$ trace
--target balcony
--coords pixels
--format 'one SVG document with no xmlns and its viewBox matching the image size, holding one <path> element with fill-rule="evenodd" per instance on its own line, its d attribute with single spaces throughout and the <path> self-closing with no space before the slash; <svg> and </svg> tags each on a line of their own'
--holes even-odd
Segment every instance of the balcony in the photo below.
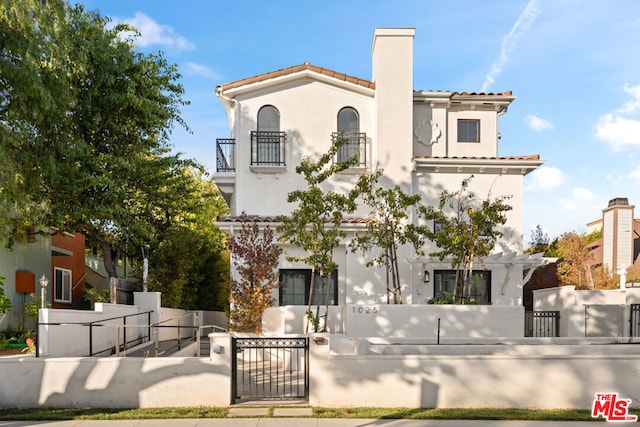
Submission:
<svg viewBox="0 0 640 427">
<path fill-rule="evenodd" d="M 367 143 L 366 133 L 356 132 L 334 132 L 332 135 L 332 143 L 334 144 L 343 139 L 343 145 L 339 148 L 334 161 L 336 163 L 342 163 L 350 160 L 357 156 L 357 163 L 352 167 L 357 168 L 367 168 Z"/>
<path fill-rule="evenodd" d="M 235 139 L 220 139 L 216 139 L 217 166 L 216 169 L 217 172 L 235 172 Z"/>
<path fill-rule="evenodd" d="M 285 151 L 286 133 L 278 131 L 251 131 L 251 166 L 263 167 L 286 167 L 285 156 Z"/>
</svg>

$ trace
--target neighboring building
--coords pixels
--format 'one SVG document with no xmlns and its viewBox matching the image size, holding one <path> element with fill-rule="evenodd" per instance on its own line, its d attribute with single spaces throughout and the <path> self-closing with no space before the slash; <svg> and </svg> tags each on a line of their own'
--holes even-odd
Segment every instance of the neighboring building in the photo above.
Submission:
<svg viewBox="0 0 640 427">
<path fill-rule="evenodd" d="M 628 198 L 619 197 L 609 201 L 607 208 L 603 209 L 602 218 L 587 224 L 587 234 L 602 231 L 602 237 L 592 243 L 593 255 L 597 264 L 601 264 L 610 274 L 620 274 L 633 264 L 640 264 L 640 219 L 634 219 L 634 206 L 629 204 Z"/>
<path fill-rule="evenodd" d="M 57 249 L 51 245 L 51 239 L 47 236 L 42 236 L 32 232 L 26 241 L 16 241 L 11 249 L 0 248 L 0 273 L 3 277 L 4 289 L 5 293 L 11 301 L 12 309 L 3 320 L 0 314 L 0 331 L 10 327 L 18 329 L 33 329 L 34 327 L 24 313 L 24 303 L 31 301 L 32 296 L 41 296 L 39 279 L 44 275 L 50 283 L 51 262 L 52 258 Z"/>
<path fill-rule="evenodd" d="M 55 233 L 51 238 L 52 244 L 57 250 L 53 251 L 51 261 L 52 265 L 50 287 L 48 297 L 49 302 L 52 308 L 63 308 L 67 309 L 78 308 L 85 308 L 88 306 L 82 296 L 86 285 L 85 250 L 85 238 L 82 233 L 76 232 L 75 234 L 63 233 Z"/>
<path fill-rule="evenodd" d="M 304 156 L 320 156 L 340 134 L 346 136 L 348 142 L 335 157 L 337 162 L 359 153 L 360 164 L 332 178 L 325 188 L 348 190 L 361 173 L 384 169 L 381 184 L 387 187 L 398 185 L 411 194 L 421 194 L 425 205 L 436 205 L 442 190 L 457 191 L 465 178 L 474 175 L 469 189 L 481 198 L 507 196 L 512 207 L 495 253 L 477 264 L 476 299 L 499 324 L 481 331 L 449 333 L 511 336 L 522 335 L 522 291 L 524 272 L 546 262 L 541 256 L 522 255 L 523 213 L 523 177 L 543 164 L 538 155 L 500 157 L 498 151 L 500 136 L 497 122 L 515 98 L 511 92 L 479 93 L 413 90 L 413 29 L 375 29 L 372 51 L 372 80 L 361 79 L 307 63 L 219 85 L 216 94 L 227 110 L 231 137 L 217 140 L 217 171 L 214 178 L 231 209 L 231 215 L 217 223 L 223 229 L 231 233 L 242 211 L 265 223 L 272 223 L 275 216 L 290 213 L 294 207 L 286 202 L 287 193 L 305 186 L 304 180 L 294 171 Z M 362 254 L 351 252 L 348 247 L 350 237 L 365 229 L 361 219 L 368 213 L 364 210 L 343 223 L 349 237 L 333 254 L 339 268 L 333 280 L 330 301 L 334 307 L 328 327 L 333 332 L 349 332 L 351 307 L 377 305 L 386 303 L 386 288 L 383 271 L 378 268 L 366 268 Z M 449 262 L 417 256 L 406 246 L 400 254 L 401 282 L 405 303 L 437 310 L 434 306 L 425 306 L 428 300 L 450 290 L 454 275 Z M 280 306 L 264 318 L 275 320 L 269 331 L 300 332 L 310 284 L 309 266 L 282 258 L 280 264 L 282 286 L 274 295 Z M 299 249 L 282 245 L 288 255 L 300 254 Z M 407 324 L 407 316 L 390 320 L 391 324 Z M 424 250 L 427 254 L 437 249 L 431 244 Z"/>
</svg>

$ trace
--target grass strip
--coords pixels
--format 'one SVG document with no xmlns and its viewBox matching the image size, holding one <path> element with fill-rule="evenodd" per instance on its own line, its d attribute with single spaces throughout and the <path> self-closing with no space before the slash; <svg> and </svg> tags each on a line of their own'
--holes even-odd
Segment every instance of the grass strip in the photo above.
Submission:
<svg viewBox="0 0 640 427">
<path fill-rule="evenodd" d="M 387 419 L 486 420 L 562 421 L 602 421 L 602 418 L 592 419 L 590 410 L 572 409 L 551 409 L 547 410 L 529 409 L 498 409 L 488 408 L 466 409 L 443 408 L 437 409 L 393 408 L 329 408 L 315 407 L 313 413 L 312 418 L 348 418 Z M 0 409 L 0 420 L 24 421 L 59 420 L 116 420 L 139 419 L 226 418 L 229 408 L 223 407 L 181 407 L 177 408 L 106 409 L 102 408 L 80 408 L 66 409 L 44 408 L 14 409 Z M 273 416 L 273 409 L 280 406 L 269 406 L 268 418 Z M 630 414 L 640 415 L 640 409 L 631 409 Z"/>
</svg>

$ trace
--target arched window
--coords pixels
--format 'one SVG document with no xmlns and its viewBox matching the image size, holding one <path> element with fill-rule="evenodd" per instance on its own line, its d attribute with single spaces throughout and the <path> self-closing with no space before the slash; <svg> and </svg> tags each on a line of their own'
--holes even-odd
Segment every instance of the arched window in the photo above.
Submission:
<svg viewBox="0 0 640 427">
<path fill-rule="evenodd" d="M 359 133 L 359 118 L 358 114 L 356 110 L 350 107 L 345 107 L 339 111 L 338 116 L 338 132 L 353 133 Z"/>
<path fill-rule="evenodd" d="M 342 139 L 343 144 L 338 151 L 337 156 L 338 163 L 348 161 L 358 155 L 360 156 L 358 164 L 365 164 L 364 153 L 364 144 L 361 144 L 361 135 L 359 131 L 359 116 L 357 111 L 353 108 L 349 107 L 344 107 L 338 113 L 337 137 Z"/>
<path fill-rule="evenodd" d="M 258 116 L 258 125 L 257 130 L 259 131 L 276 132 L 280 131 L 280 116 L 278 111 L 274 106 L 267 105 L 259 109 Z"/>
<path fill-rule="evenodd" d="M 252 152 L 251 165 L 274 166 L 284 166 L 285 133 L 280 131 L 280 112 L 273 106 L 267 105 L 260 108 L 257 118 L 257 130 L 252 132 Z"/>
</svg>

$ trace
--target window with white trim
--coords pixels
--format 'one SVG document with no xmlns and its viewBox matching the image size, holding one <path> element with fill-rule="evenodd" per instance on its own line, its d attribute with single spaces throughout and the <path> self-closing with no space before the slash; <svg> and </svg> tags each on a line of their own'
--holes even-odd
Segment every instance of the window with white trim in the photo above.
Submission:
<svg viewBox="0 0 640 427">
<path fill-rule="evenodd" d="M 72 296 L 71 292 L 72 288 L 72 271 L 70 270 L 56 267 L 54 270 L 54 301 L 64 303 L 72 303 Z"/>
</svg>

